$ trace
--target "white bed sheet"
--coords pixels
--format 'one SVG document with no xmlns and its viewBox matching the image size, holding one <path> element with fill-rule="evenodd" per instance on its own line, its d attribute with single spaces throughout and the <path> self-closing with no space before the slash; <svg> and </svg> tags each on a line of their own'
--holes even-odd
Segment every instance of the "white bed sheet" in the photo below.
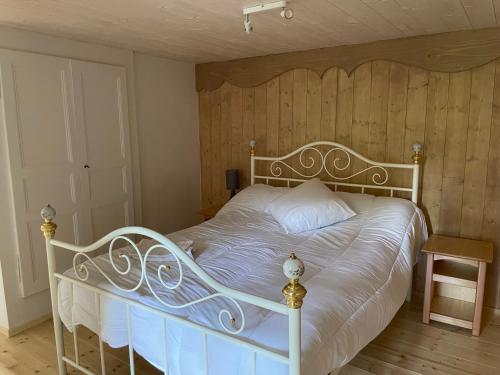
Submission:
<svg viewBox="0 0 500 375">
<path fill-rule="evenodd" d="M 301 280 L 308 291 L 302 310 L 302 373 L 308 375 L 325 375 L 330 371 L 347 363 L 388 325 L 404 301 L 418 251 L 428 236 L 422 212 L 410 201 L 362 194 L 338 193 L 358 214 L 347 221 L 319 230 L 293 235 L 286 234 L 272 216 L 251 210 L 239 209 L 225 211 L 208 222 L 168 235 L 172 241 L 194 240 L 195 261 L 221 283 L 233 288 L 277 301 L 283 301 L 281 290 L 286 281 L 282 273 L 282 264 L 291 251 L 295 252 L 305 263 L 306 271 Z M 164 369 L 164 353 L 167 352 L 169 375 L 196 375 L 202 373 L 202 334 L 173 322 L 167 324 L 167 348 L 162 337 L 162 321 L 151 312 L 131 308 L 133 348 L 156 367 Z M 247 326 L 241 334 L 250 340 L 286 354 L 288 346 L 287 317 L 242 303 Z M 97 317 L 93 293 L 63 281 L 59 285 L 59 311 L 64 324 L 71 330 L 74 325 L 81 324 L 97 332 Z M 250 374 L 252 354 L 248 350 L 214 337 L 209 337 L 208 374 L 213 375 Z M 179 310 L 166 308 L 154 299 L 145 287 L 127 296 L 219 330 L 218 314 L 222 307 L 236 311 L 231 304 L 219 299 Z M 120 347 L 128 344 L 125 304 L 101 296 L 101 338 L 112 347 Z M 210 291 L 189 269 L 185 274 L 182 286 L 174 292 L 163 291 L 160 295 L 171 304 L 180 304 L 205 295 Z M 257 354 L 257 375 L 288 374 L 287 365 Z M 90 283 L 112 290 L 109 284 L 91 267 Z M 134 286 L 140 273 L 125 277 L 113 277 L 122 285 Z M 95 260 L 108 274 L 115 275 L 106 257 L 101 256 Z M 166 290 L 157 283 L 152 286 L 157 290 Z M 73 270 L 67 270 L 66 275 L 74 276 Z M 141 249 L 147 248 L 150 243 L 142 243 Z"/>
</svg>

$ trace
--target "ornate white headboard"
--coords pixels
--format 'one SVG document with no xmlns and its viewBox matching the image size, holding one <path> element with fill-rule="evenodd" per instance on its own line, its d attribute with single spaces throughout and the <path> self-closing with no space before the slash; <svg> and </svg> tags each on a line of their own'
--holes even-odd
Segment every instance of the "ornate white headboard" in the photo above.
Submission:
<svg viewBox="0 0 500 375">
<path fill-rule="evenodd" d="M 366 188 L 389 191 L 391 198 L 397 192 L 410 192 L 412 201 L 417 205 L 419 194 L 420 163 L 422 146 L 417 143 L 412 146 L 414 152 L 412 157 L 413 163 L 407 164 L 376 162 L 339 143 L 328 141 L 318 141 L 307 144 L 293 151 L 286 155 L 277 157 L 255 156 L 256 140 L 250 142 L 251 166 L 251 185 L 257 180 L 262 180 L 266 183 L 273 181 L 284 181 L 289 187 L 291 182 L 303 182 L 312 178 L 319 177 L 326 184 L 334 186 L 336 191 L 338 186 L 356 187 L 360 189 L 361 193 L 365 193 Z M 388 186 L 390 172 L 395 169 L 406 170 L 411 174 L 411 186 Z M 364 183 L 350 182 L 355 176 L 371 173 L 370 182 Z M 256 164 L 259 160 L 270 162 L 263 174 L 256 174 Z M 359 170 L 351 170 L 353 164 L 351 160 L 352 156 L 364 164 Z M 289 161 L 298 154 L 297 167 L 292 166 Z M 285 176 L 285 171 L 289 171 L 290 177 Z M 338 174 L 339 171 L 348 173 Z"/>
</svg>

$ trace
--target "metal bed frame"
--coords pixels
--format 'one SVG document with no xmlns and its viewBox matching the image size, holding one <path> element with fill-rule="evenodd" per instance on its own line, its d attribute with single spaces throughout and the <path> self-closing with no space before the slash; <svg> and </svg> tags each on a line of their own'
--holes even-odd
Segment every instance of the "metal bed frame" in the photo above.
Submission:
<svg viewBox="0 0 500 375">
<path fill-rule="evenodd" d="M 304 264 L 293 254 L 284 262 L 283 271 L 289 281 L 282 290 L 287 305 L 227 287 L 213 278 L 182 250 L 165 236 L 146 228 L 131 226 L 115 230 L 89 246 L 80 246 L 56 240 L 55 210 L 49 205 L 41 210 L 43 222 L 41 229 L 45 237 L 58 367 L 59 374 L 66 374 L 66 364 L 88 375 L 95 375 L 80 363 L 77 329 L 73 329 L 74 360 L 65 355 L 64 348 L 63 328 L 58 309 L 58 281 L 63 280 L 93 292 L 100 322 L 100 298 L 103 296 L 120 301 L 126 305 L 130 374 L 135 374 L 130 307 L 146 310 L 162 318 L 165 348 L 168 322 L 175 322 L 195 329 L 203 334 L 203 345 L 204 373 L 208 374 L 207 336 L 214 336 L 231 342 L 250 350 L 253 357 L 251 373 L 256 374 L 256 354 L 268 356 L 289 366 L 289 375 L 301 375 L 301 307 L 307 290 L 299 283 L 304 270 Z M 284 156 L 278 157 L 255 156 L 256 141 L 250 141 L 251 185 L 257 180 L 284 182 L 289 186 L 323 175 L 332 180 L 324 182 L 335 187 L 342 186 L 360 189 L 362 194 L 368 189 L 386 190 L 393 196 L 395 192 L 410 192 L 413 203 L 417 204 L 420 173 L 421 145 L 413 145 L 413 164 L 403 164 L 375 162 L 336 142 L 320 141 L 307 144 Z M 146 270 L 151 252 L 160 249 L 172 254 L 179 270 L 178 280 L 172 283 L 163 279 L 171 267 L 165 264 L 157 266 L 156 277 L 164 288 L 174 291 L 181 286 L 183 279 L 183 267 L 187 267 L 203 282 L 213 289 L 214 293 L 181 305 L 173 305 L 159 297 L 150 284 L 150 275 Z M 258 345 L 238 336 L 245 328 L 245 314 L 239 302 L 248 303 L 287 316 L 289 337 L 288 356 Z M 238 316 L 227 309 L 222 309 L 219 313 L 218 329 L 208 327 L 123 296 L 124 292 L 135 292 L 142 286 L 146 286 L 152 295 L 163 305 L 169 308 L 180 309 L 216 298 L 223 298 L 235 307 Z M 139 261 L 141 276 L 136 285 L 130 288 L 122 288 L 94 262 L 90 254 L 108 243 L 109 261 L 117 275 L 125 276 L 132 271 L 132 256 L 127 254 L 113 255 L 113 246 L 117 240 L 126 241 Z M 56 272 L 55 247 L 74 252 L 73 263 L 76 279 Z M 412 187 L 386 186 L 389 176 L 388 169 L 400 169 L 412 171 Z M 116 293 L 88 284 L 89 266 L 95 267 L 102 276 L 121 293 Z M 155 244 L 143 254 L 128 236 L 140 235 L 155 240 Z M 370 184 L 351 183 L 346 181 L 369 171 L 373 172 Z M 256 165 L 260 161 L 270 162 L 269 175 L 255 175 Z M 101 373 L 106 374 L 103 342 L 100 336 L 100 323 L 96 333 L 99 337 Z M 367 164 L 358 171 L 350 171 L 352 156 Z M 168 374 L 167 354 L 165 349 L 164 362 L 164 373 Z M 292 166 L 287 160 L 298 157 L 297 167 Z M 283 176 L 286 169 L 298 178 Z M 346 176 L 337 176 L 337 171 L 348 172 Z M 116 261 L 116 257 L 121 259 L 121 267 Z"/>
</svg>

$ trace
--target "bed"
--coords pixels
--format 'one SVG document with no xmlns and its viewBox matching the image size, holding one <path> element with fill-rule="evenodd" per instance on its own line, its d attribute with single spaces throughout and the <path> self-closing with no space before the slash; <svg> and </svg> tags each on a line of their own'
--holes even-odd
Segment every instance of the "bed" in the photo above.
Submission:
<svg viewBox="0 0 500 375">
<path fill-rule="evenodd" d="M 354 217 L 331 226 L 295 234 L 287 234 L 276 220 L 258 203 L 242 199 L 230 201 L 211 221 L 165 236 L 140 227 L 120 228 L 88 247 L 81 247 L 57 241 L 54 237 L 54 210 L 44 209 L 42 230 L 46 236 L 57 347 L 60 373 L 65 373 L 65 363 L 91 375 L 81 364 L 78 354 L 72 359 L 64 355 L 62 343 L 62 325 L 74 333 L 77 354 L 77 325 L 84 325 L 99 335 L 101 350 L 101 372 L 105 373 L 102 342 L 114 347 L 129 346 L 131 373 L 134 373 L 133 350 L 167 375 L 200 374 L 298 374 L 325 375 L 342 367 L 387 326 L 404 301 L 412 282 L 412 270 L 427 234 L 424 217 L 417 206 L 420 150 L 416 145 L 413 164 L 391 164 L 374 162 L 335 142 L 314 142 L 281 157 L 256 156 L 251 142 L 251 190 L 262 190 L 259 183 L 279 182 L 284 187 L 274 188 L 274 194 L 284 194 L 295 184 L 319 176 L 336 190 L 341 186 L 360 189 L 360 193 L 340 192 L 335 193 L 357 213 Z M 351 171 L 339 178 L 327 165 L 333 165 L 335 171 L 344 170 L 353 155 L 366 163 L 361 169 L 361 173 L 370 173 L 371 185 L 366 178 L 363 184 L 349 182 L 360 171 Z M 73 268 L 62 274 L 54 273 L 54 246 L 75 252 Z M 411 187 L 401 187 L 388 185 L 390 167 L 410 172 Z M 103 255 L 92 257 L 91 252 L 107 243 L 110 249 Z M 367 194 L 367 188 L 387 191 L 386 197 Z M 136 246 L 128 234 L 139 234 L 145 237 Z M 398 192 L 410 194 L 410 200 L 393 197 Z M 290 279 L 284 296 L 281 289 L 286 282 L 283 272 Z M 264 169 L 255 166 L 259 161 L 268 163 Z M 296 156 L 296 164 L 286 162 Z M 293 251 L 300 259 L 288 256 Z"/>
</svg>

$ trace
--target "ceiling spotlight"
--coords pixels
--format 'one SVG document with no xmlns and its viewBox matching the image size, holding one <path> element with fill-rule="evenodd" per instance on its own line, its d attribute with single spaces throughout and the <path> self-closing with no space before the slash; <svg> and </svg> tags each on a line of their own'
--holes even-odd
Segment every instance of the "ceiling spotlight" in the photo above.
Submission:
<svg viewBox="0 0 500 375">
<path fill-rule="evenodd" d="M 267 3 L 263 3 L 261 4 L 249 7 L 245 7 L 243 10 L 244 20 L 244 28 L 246 33 L 249 34 L 253 31 L 253 26 L 250 21 L 249 15 L 255 13 L 267 11 L 274 9 L 281 8 L 280 14 L 282 18 L 287 19 L 291 19 L 293 16 L 293 10 L 287 7 L 287 0 L 283 0 L 281 1 L 275 1 Z"/>
<path fill-rule="evenodd" d="M 287 19 L 287 20 L 293 18 L 293 16 L 294 14 L 292 9 L 291 8 L 283 7 L 280 14 L 282 18 Z"/>
<path fill-rule="evenodd" d="M 253 27 L 252 25 L 248 14 L 246 14 L 244 22 L 244 28 L 246 33 L 249 34 L 253 31 Z"/>
</svg>

